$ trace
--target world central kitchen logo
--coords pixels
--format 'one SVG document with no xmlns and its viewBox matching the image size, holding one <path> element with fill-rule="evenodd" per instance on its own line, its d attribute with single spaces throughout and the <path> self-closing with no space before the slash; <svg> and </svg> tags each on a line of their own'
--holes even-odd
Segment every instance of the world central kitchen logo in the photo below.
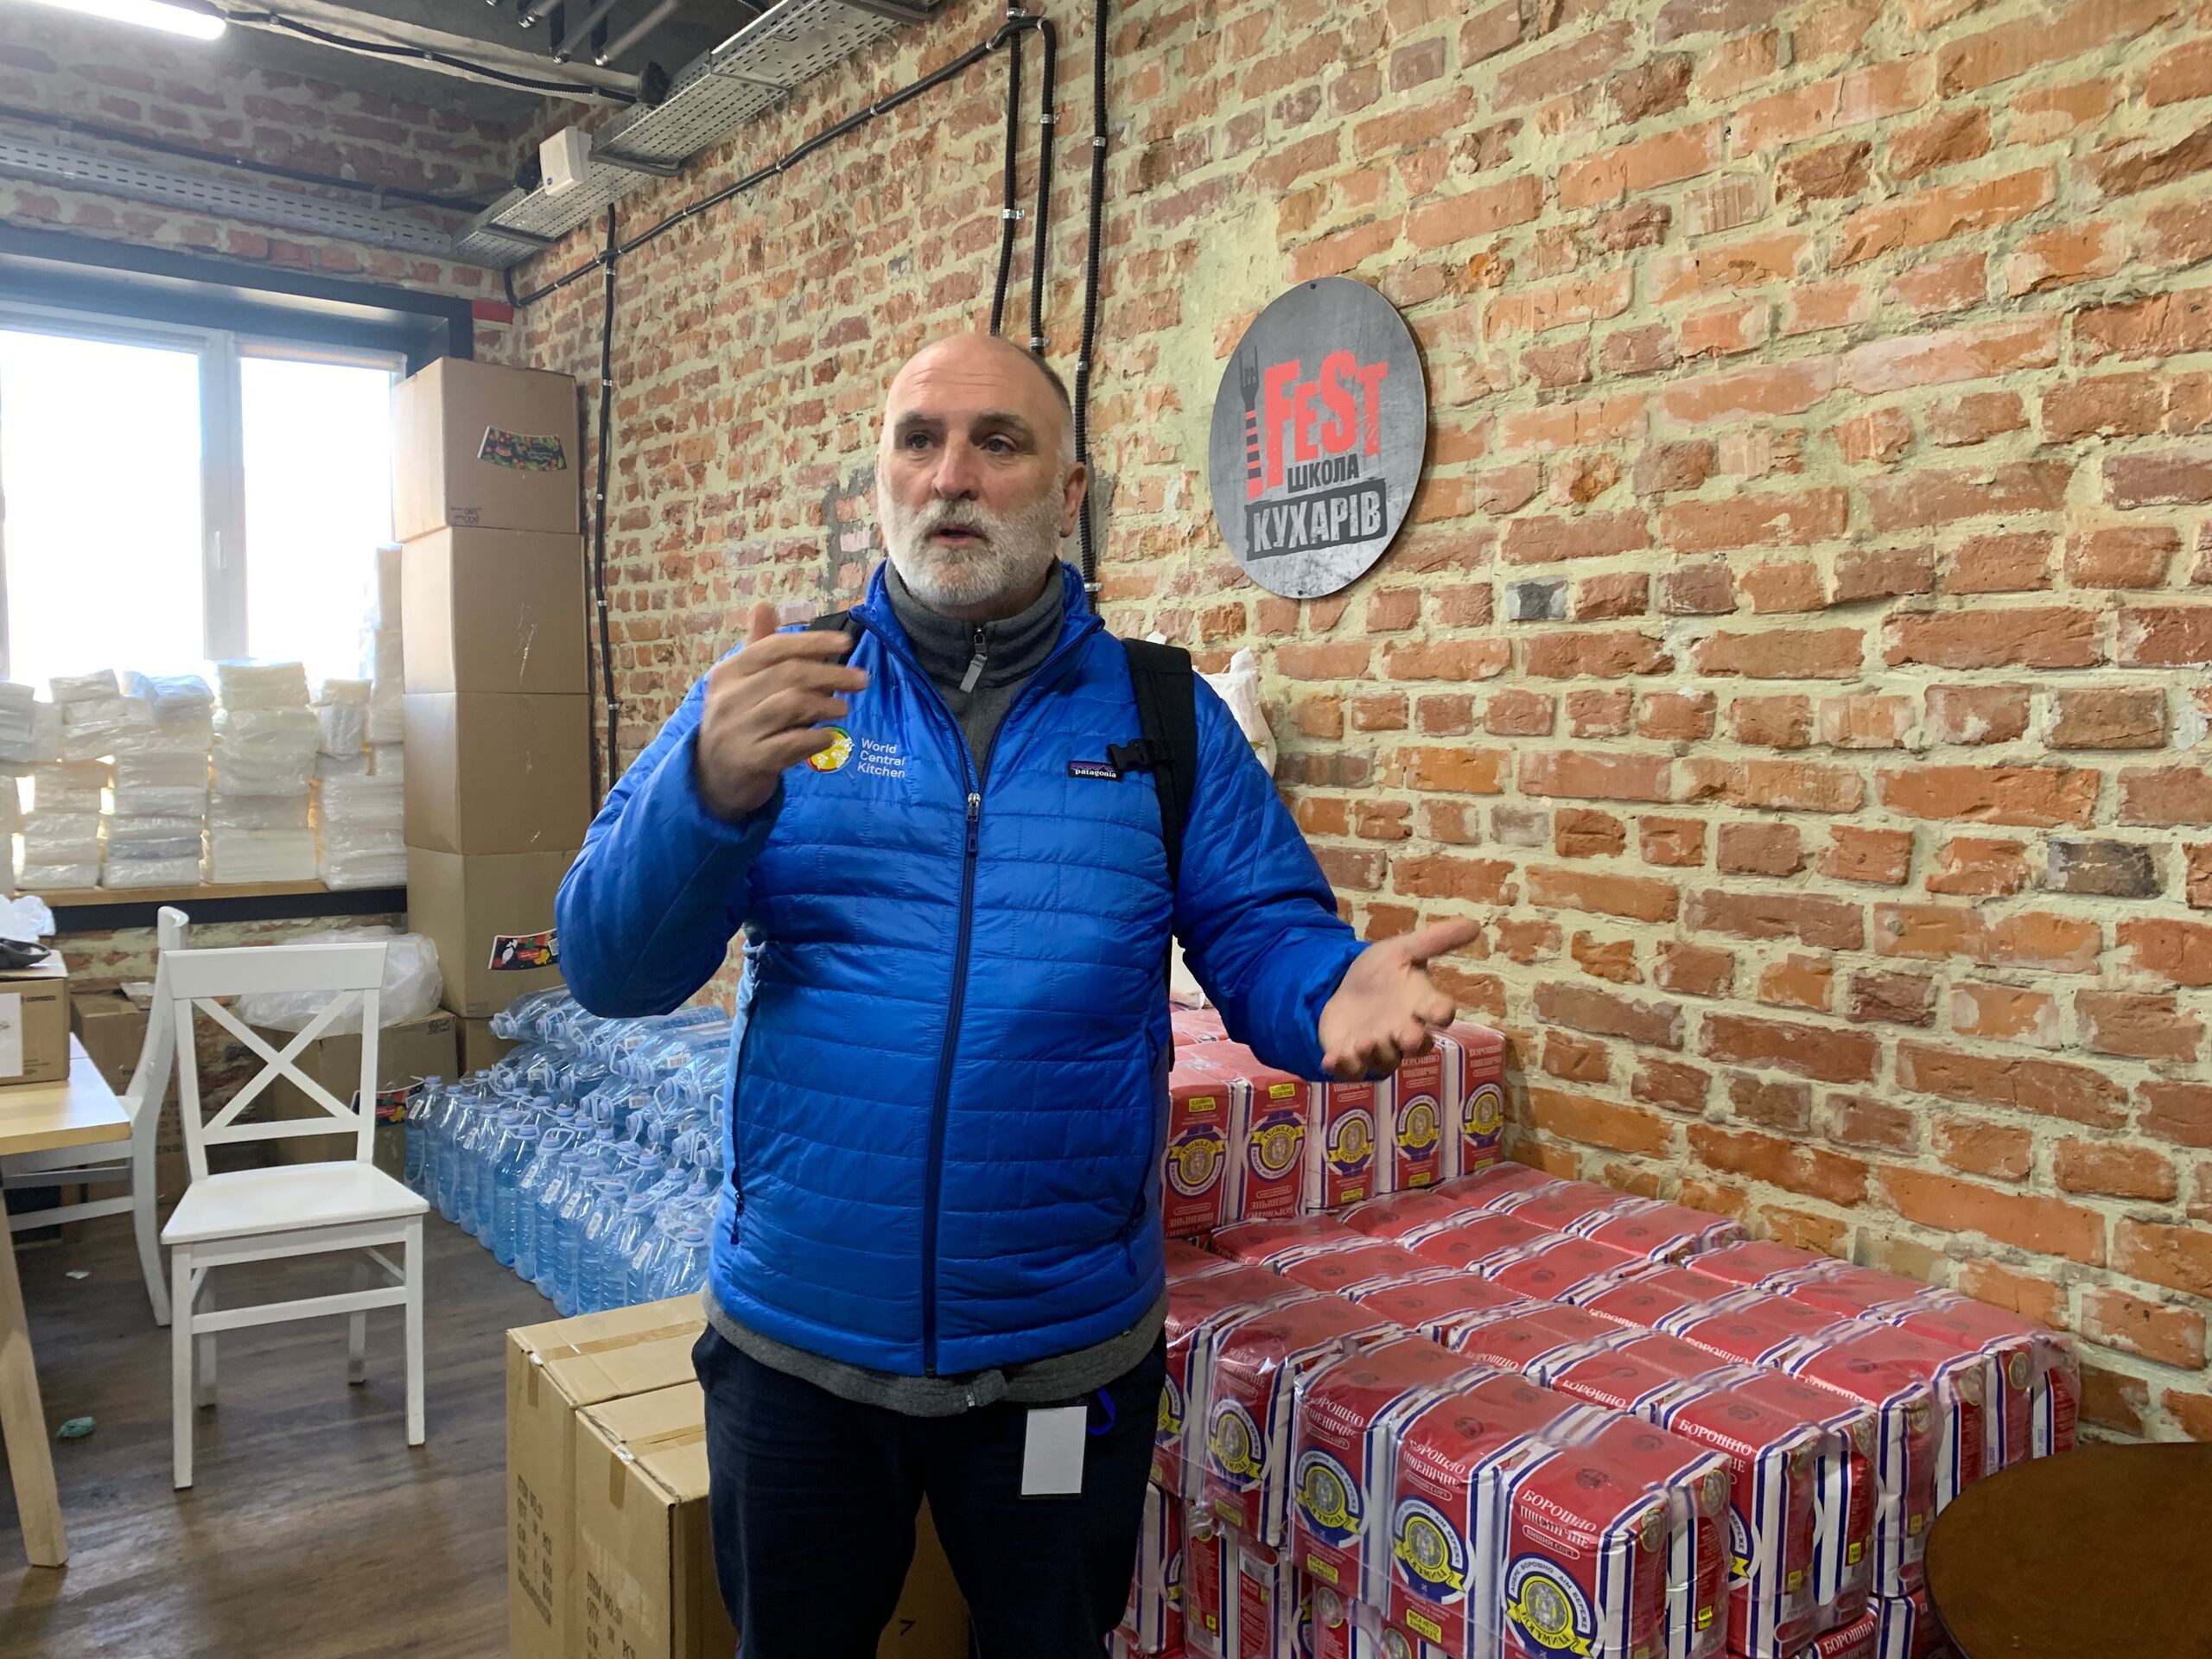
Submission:
<svg viewBox="0 0 2212 1659">
<path fill-rule="evenodd" d="M 1302 358 L 1265 364 L 1249 347 L 1239 353 L 1239 384 L 1244 402 L 1246 556 L 1255 559 L 1319 551 L 1373 540 L 1385 534 L 1388 497 L 1378 469 L 1382 452 L 1382 387 L 1391 370 L 1388 361 L 1363 362 L 1351 350 L 1334 349 L 1320 358 L 1315 373 L 1307 378 Z"/>
</svg>

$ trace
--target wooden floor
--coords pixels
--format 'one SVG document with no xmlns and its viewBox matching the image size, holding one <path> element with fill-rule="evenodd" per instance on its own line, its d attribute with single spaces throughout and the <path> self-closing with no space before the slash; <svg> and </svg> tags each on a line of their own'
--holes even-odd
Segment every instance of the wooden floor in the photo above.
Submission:
<svg viewBox="0 0 2212 1659">
<path fill-rule="evenodd" d="M 218 1406 L 199 1413 L 194 1487 L 179 1493 L 171 1486 L 168 1332 L 153 1324 L 124 1223 L 81 1224 L 79 1242 L 20 1248 L 18 1257 L 48 1425 L 89 1414 L 98 1421 L 90 1439 L 54 1442 L 54 1462 L 73 1554 L 63 1571 L 26 1567 L 11 1498 L 0 1483 L 0 1659 L 363 1659 L 398 1655 L 493 1659 L 505 1653 L 503 1343 L 506 1328 L 554 1318 L 550 1305 L 435 1213 L 429 1219 L 426 1326 L 427 1445 L 406 1446 L 398 1310 L 370 1314 L 368 1381 L 358 1389 L 346 1383 L 345 1321 L 331 1319 L 233 1332 L 220 1339 Z M 226 1305 L 346 1287 L 346 1274 L 296 1262 L 230 1268 L 218 1285 Z"/>
</svg>

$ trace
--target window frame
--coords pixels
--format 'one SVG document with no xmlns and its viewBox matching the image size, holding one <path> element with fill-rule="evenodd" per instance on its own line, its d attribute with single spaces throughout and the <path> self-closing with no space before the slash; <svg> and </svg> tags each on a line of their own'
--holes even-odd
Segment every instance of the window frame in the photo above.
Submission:
<svg viewBox="0 0 2212 1659">
<path fill-rule="evenodd" d="M 200 380 L 201 653 L 210 662 L 249 655 L 242 362 L 257 358 L 378 369 L 404 378 L 410 364 L 405 351 L 283 337 L 281 334 L 149 320 L 0 296 L 0 330 L 191 353 L 198 359 Z M 4 516 L 0 514 L 0 679 L 12 677 L 12 629 Z M 5 447 L 6 412 L 0 409 L 0 447 Z"/>
</svg>

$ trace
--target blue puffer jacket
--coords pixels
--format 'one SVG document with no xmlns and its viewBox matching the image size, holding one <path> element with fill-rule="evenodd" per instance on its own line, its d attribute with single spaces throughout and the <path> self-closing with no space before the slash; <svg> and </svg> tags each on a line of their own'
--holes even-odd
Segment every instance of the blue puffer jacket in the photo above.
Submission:
<svg viewBox="0 0 2212 1659">
<path fill-rule="evenodd" d="M 637 1016 L 675 1008 L 716 972 L 741 925 L 748 936 L 749 1015 L 735 1040 L 732 1161 L 710 1268 L 713 1294 L 733 1318 L 773 1339 L 845 1363 L 900 1374 L 962 1375 L 1076 1351 L 1128 1328 L 1163 1287 L 1159 1178 L 1171 1043 L 1162 968 L 1171 924 L 1231 1030 L 1274 1065 L 1319 1077 L 1318 1015 L 1361 945 L 1338 917 L 1327 883 L 1224 703 L 1198 685 L 1200 760 L 1178 891 L 1169 892 L 1154 786 L 1146 774 L 1096 776 L 1109 747 L 1141 734 L 1124 651 L 1086 608 L 1077 574 L 1063 566 L 1066 613 L 1060 642 L 1019 695 L 997 734 L 984 785 L 950 711 L 914 657 L 876 578 L 855 614 L 866 626 L 849 659 L 872 677 L 843 724 L 850 742 L 786 772 L 774 798 L 746 821 L 728 823 L 707 811 L 693 781 L 699 686 L 611 791 L 558 898 L 563 961 L 575 996 L 601 1014 Z"/>
</svg>

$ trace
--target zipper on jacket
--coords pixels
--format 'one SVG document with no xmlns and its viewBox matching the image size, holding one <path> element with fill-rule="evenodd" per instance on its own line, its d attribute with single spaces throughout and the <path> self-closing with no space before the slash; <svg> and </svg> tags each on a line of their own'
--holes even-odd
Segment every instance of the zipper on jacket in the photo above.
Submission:
<svg viewBox="0 0 2212 1659">
<path fill-rule="evenodd" d="M 1020 689 L 987 745 L 979 775 L 964 733 L 929 672 L 885 632 L 855 612 L 862 626 L 878 633 L 888 652 L 902 658 L 922 683 L 951 733 L 967 788 L 960 908 L 948 1014 L 931 1107 L 923 1230 L 923 1354 L 925 1376 L 938 1376 L 938 1242 L 944 1143 L 946 1135 L 952 1071 L 969 976 L 975 887 L 980 853 L 980 816 L 989 763 L 999 741 L 1046 675 L 1092 631 L 1080 616 L 1064 622 L 1061 639 Z"/>
</svg>

